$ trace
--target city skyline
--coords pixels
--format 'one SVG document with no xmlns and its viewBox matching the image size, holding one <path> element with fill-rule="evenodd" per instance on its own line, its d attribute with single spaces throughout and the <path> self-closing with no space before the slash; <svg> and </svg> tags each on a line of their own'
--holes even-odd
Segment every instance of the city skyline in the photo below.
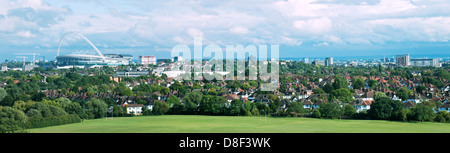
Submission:
<svg viewBox="0 0 450 153">
<path fill-rule="evenodd" d="M 170 58 L 170 49 L 176 45 L 192 45 L 194 36 L 202 36 L 205 45 L 216 44 L 222 47 L 229 44 L 258 45 L 280 45 L 280 58 L 324 57 L 367 56 L 392 56 L 409 53 L 413 56 L 437 56 L 445 58 L 450 56 L 448 39 L 450 35 L 449 23 L 450 19 L 449 3 L 442 0 L 425 1 L 421 0 L 397 0 L 393 1 L 379 0 L 354 1 L 350 0 L 340 1 L 327 0 L 283 1 L 268 0 L 262 1 L 231 1 L 219 3 L 203 0 L 191 2 L 177 1 L 158 1 L 154 2 L 136 1 L 66 1 L 44 0 L 20 1 L 6 0 L 1 2 L 0 8 L 0 52 L 2 61 L 16 57 L 10 53 L 38 53 L 50 60 L 55 58 L 59 39 L 67 32 L 79 32 L 87 37 L 104 53 L 115 53 L 130 54 L 136 57 L 143 55 L 152 55 L 162 58 Z M 87 43 L 78 41 L 74 38 L 68 38 L 62 47 L 77 50 L 83 49 Z"/>
</svg>

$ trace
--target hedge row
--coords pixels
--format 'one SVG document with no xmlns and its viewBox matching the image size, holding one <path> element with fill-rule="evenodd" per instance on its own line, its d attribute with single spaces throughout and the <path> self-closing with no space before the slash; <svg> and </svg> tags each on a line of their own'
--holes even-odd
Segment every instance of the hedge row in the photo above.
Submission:
<svg viewBox="0 0 450 153">
<path fill-rule="evenodd" d="M 78 123 L 82 121 L 80 117 L 78 115 L 74 114 L 71 114 L 67 115 L 59 116 L 41 117 L 33 117 L 29 118 L 27 127 L 30 128 L 38 128 L 52 126 L 68 124 L 73 123 Z"/>
</svg>

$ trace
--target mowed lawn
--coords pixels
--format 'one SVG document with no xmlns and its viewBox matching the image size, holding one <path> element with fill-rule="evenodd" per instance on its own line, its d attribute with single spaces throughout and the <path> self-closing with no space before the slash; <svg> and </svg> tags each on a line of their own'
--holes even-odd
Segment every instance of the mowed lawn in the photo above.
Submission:
<svg viewBox="0 0 450 153">
<path fill-rule="evenodd" d="M 337 119 L 333 120 L 327 119 L 301 118 L 283 118 L 261 117 L 218 116 L 182 115 L 165 115 L 163 116 L 147 116 L 106 118 L 91 120 L 86 120 L 80 123 L 49 127 L 42 128 L 30 129 L 29 132 L 34 133 L 450 133 L 450 123 L 415 122 L 417 123 L 409 122 L 383 121 L 377 120 L 341 120 Z"/>
</svg>

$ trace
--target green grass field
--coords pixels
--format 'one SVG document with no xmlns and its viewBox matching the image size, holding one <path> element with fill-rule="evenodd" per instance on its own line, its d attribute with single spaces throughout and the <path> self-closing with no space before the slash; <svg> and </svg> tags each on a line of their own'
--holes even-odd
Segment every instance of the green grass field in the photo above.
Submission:
<svg viewBox="0 0 450 153">
<path fill-rule="evenodd" d="M 29 132 L 34 133 L 450 133 L 450 123 L 416 122 L 418 123 L 371 120 L 333 120 L 325 119 L 303 118 L 242 117 L 222 116 L 178 115 L 165 115 L 163 116 L 148 116 L 128 117 L 88 120 L 79 123 L 35 129 L 30 129 Z"/>
</svg>

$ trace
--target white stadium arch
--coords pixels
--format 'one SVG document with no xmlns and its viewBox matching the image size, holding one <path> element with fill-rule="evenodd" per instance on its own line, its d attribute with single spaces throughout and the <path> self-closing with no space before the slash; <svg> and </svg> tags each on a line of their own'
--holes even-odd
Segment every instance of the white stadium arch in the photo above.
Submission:
<svg viewBox="0 0 450 153">
<path fill-rule="evenodd" d="M 76 32 L 70 32 L 63 34 L 63 35 L 60 39 L 58 45 L 57 56 L 56 54 L 57 58 L 60 54 L 60 51 L 61 43 L 64 38 L 69 35 L 77 35 L 83 38 L 86 42 L 90 44 L 93 48 L 104 61 L 105 59 L 105 57 L 103 55 L 97 48 L 90 40 L 80 33 Z"/>
</svg>

